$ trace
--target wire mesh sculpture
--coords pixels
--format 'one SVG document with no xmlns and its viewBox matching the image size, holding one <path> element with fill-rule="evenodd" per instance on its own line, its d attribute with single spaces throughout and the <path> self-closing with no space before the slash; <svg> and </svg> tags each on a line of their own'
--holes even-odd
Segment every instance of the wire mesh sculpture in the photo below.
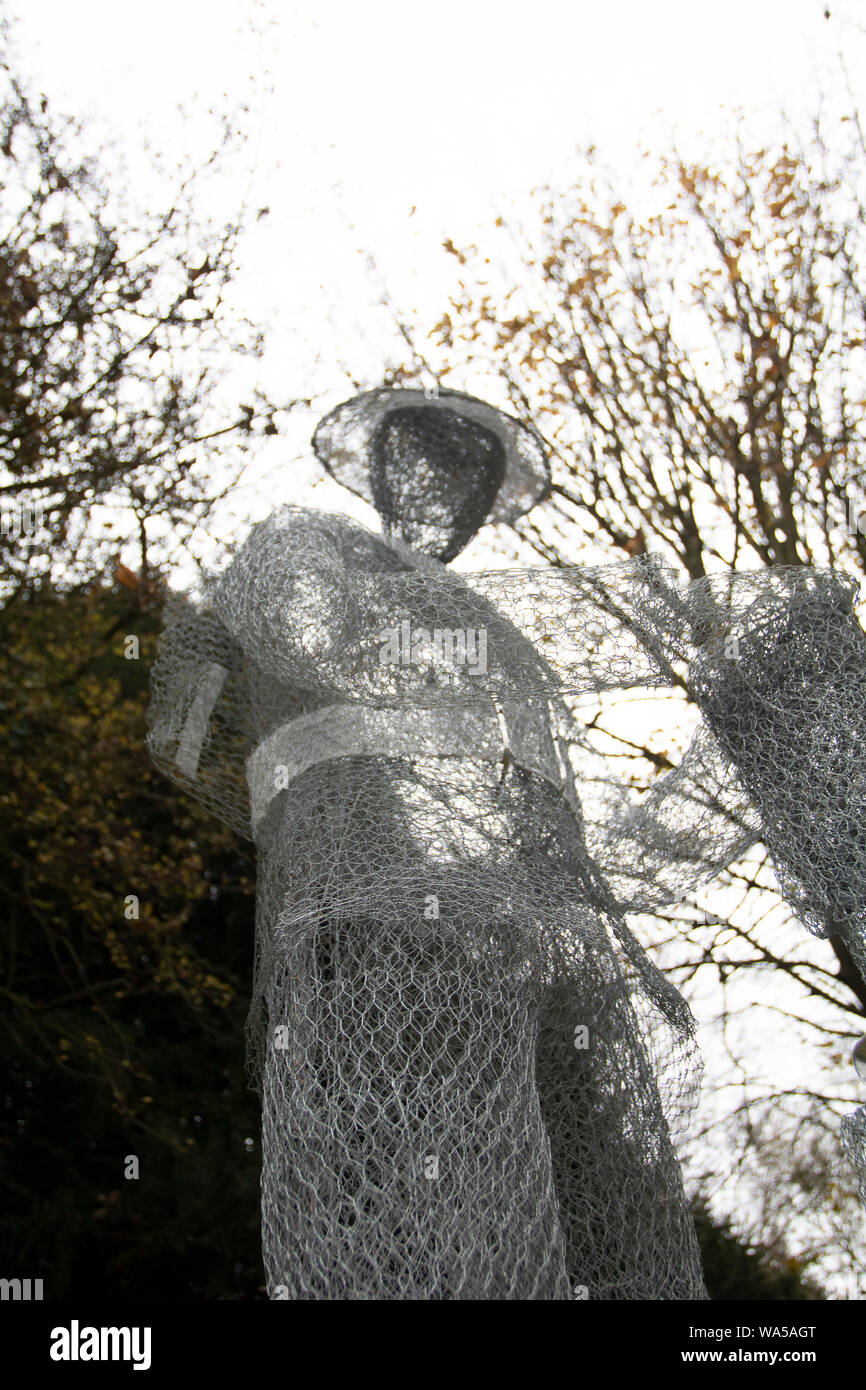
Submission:
<svg viewBox="0 0 866 1390">
<path fill-rule="evenodd" d="M 839 933 L 866 977 L 866 759 L 863 742 L 866 641 L 852 611 L 853 581 L 806 567 L 717 576 L 688 584 L 647 556 L 611 566 L 459 574 L 446 567 L 486 520 L 514 520 L 548 493 L 547 455 L 532 429 L 465 394 L 382 388 L 347 401 L 319 424 L 312 445 L 330 473 L 378 508 L 384 536 L 337 515 L 286 506 L 258 525 L 200 603 L 172 600 L 152 678 L 149 748 L 158 765 L 239 833 L 256 840 L 258 861 L 254 998 L 248 1024 L 248 1060 L 263 1103 L 263 1249 L 269 1296 L 305 1299 L 684 1299 L 705 1297 L 699 1253 L 672 1141 L 694 1098 L 698 1064 L 691 1011 L 630 932 L 625 915 L 677 902 L 763 837 L 789 904 L 814 934 Z M 682 669 L 705 716 L 680 764 L 638 800 L 590 745 L 563 698 L 567 693 L 668 685 Z M 866 1111 L 844 1121 L 844 1143 L 866 1179 Z"/>
</svg>

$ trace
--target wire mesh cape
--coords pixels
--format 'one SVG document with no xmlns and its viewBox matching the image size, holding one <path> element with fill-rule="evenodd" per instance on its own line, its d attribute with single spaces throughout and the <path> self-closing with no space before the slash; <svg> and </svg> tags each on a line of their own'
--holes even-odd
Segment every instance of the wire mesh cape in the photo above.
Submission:
<svg viewBox="0 0 866 1390">
<path fill-rule="evenodd" d="M 256 528 L 201 603 L 171 602 L 153 676 L 148 747 L 159 766 L 259 849 L 255 986 L 248 1028 L 249 1063 L 263 1100 L 263 1254 L 272 1298 L 545 1298 L 684 1299 L 704 1296 L 698 1251 L 672 1143 L 693 1096 L 698 1066 L 689 1007 L 631 934 L 624 915 L 676 902 L 764 837 L 789 904 L 814 934 L 840 933 L 863 970 L 866 915 L 864 637 L 853 612 L 854 583 L 833 573 L 797 568 L 718 576 L 687 585 L 649 558 L 603 567 L 460 574 L 338 516 L 285 506 Z M 680 764 L 638 799 L 590 745 L 562 698 L 568 693 L 672 685 L 684 671 L 705 715 Z M 866 1173 L 863 1110 L 843 1122 L 845 1148 Z"/>
</svg>

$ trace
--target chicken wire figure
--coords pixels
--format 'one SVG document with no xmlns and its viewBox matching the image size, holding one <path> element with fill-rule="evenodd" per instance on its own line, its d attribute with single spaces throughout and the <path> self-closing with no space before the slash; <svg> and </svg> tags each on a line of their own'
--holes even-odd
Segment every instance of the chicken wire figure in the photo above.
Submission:
<svg viewBox="0 0 866 1390">
<path fill-rule="evenodd" d="M 378 508 L 384 536 L 337 515 L 284 506 L 256 527 L 201 603 L 172 600 L 152 681 L 149 747 L 158 765 L 242 835 L 254 838 L 259 853 L 254 998 L 248 1024 L 248 1061 L 263 1102 L 263 1250 L 269 1296 L 308 1299 L 684 1299 L 705 1297 L 697 1245 L 672 1141 L 693 1100 L 698 1067 L 690 1009 L 628 930 L 626 915 L 678 902 L 762 837 L 773 855 L 783 893 L 810 931 L 842 936 L 862 971 L 866 909 L 864 637 L 852 613 L 853 582 L 828 572 L 796 568 L 719 576 L 682 586 L 673 571 L 646 557 L 611 566 L 457 574 L 446 567 L 485 521 L 514 521 L 549 491 L 544 448 L 530 428 L 463 393 L 379 389 L 346 402 L 319 424 L 312 445 L 330 473 Z M 639 801 L 593 751 L 563 695 L 670 683 L 684 669 L 705 717 L 681 762 Z M 843 1122 L 847 1152 L 864 1168 L 864 1110 Z"/>
</svg>

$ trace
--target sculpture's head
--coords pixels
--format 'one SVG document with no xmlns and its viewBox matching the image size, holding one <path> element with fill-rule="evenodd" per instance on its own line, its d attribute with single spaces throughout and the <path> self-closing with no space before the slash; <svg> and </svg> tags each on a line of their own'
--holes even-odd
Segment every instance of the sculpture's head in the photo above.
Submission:
<svg viewBox="0 0 866 1390">
<path fill-rule="evenodd" d="M 505 448 L 496 433 L 473 420 L 434 406 L 398 407 L 385 413 L 370 440 L 370 484 L 373 501 L 387 534 L 395 534 L 415 549 L 446 562 L 455 557 L 483 524 L 496 501 L 505 473 Z"/>
<path fill-rule="evenodd" d="M 443 562 L 454 558 L 486 521 L 514 521 L 547 495 L 551 483 L 546 453 L 537 435 L 526 426 L 470 395 L 443 390 L 430 397 L 420 390 L 380 388 L 343 403 L 321 421 L 313 438 L 314 451 L 332 476 L 376 507 L 386 533 Z"/>
</svg>

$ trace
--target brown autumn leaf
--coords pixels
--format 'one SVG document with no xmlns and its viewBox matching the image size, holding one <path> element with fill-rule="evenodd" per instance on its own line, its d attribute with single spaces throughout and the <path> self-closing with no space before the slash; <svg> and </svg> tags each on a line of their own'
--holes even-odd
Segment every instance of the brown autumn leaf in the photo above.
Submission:
<svg viewBox="0 0 866 1390">
<path fill-rule="evenodd" d="M 120 584 L 129 589 L 134 590 L 138 588 L 140 581 L 140 577 L 119 561 L 117 560 L 113 574 L 114 579 Z"/>
</svg>

